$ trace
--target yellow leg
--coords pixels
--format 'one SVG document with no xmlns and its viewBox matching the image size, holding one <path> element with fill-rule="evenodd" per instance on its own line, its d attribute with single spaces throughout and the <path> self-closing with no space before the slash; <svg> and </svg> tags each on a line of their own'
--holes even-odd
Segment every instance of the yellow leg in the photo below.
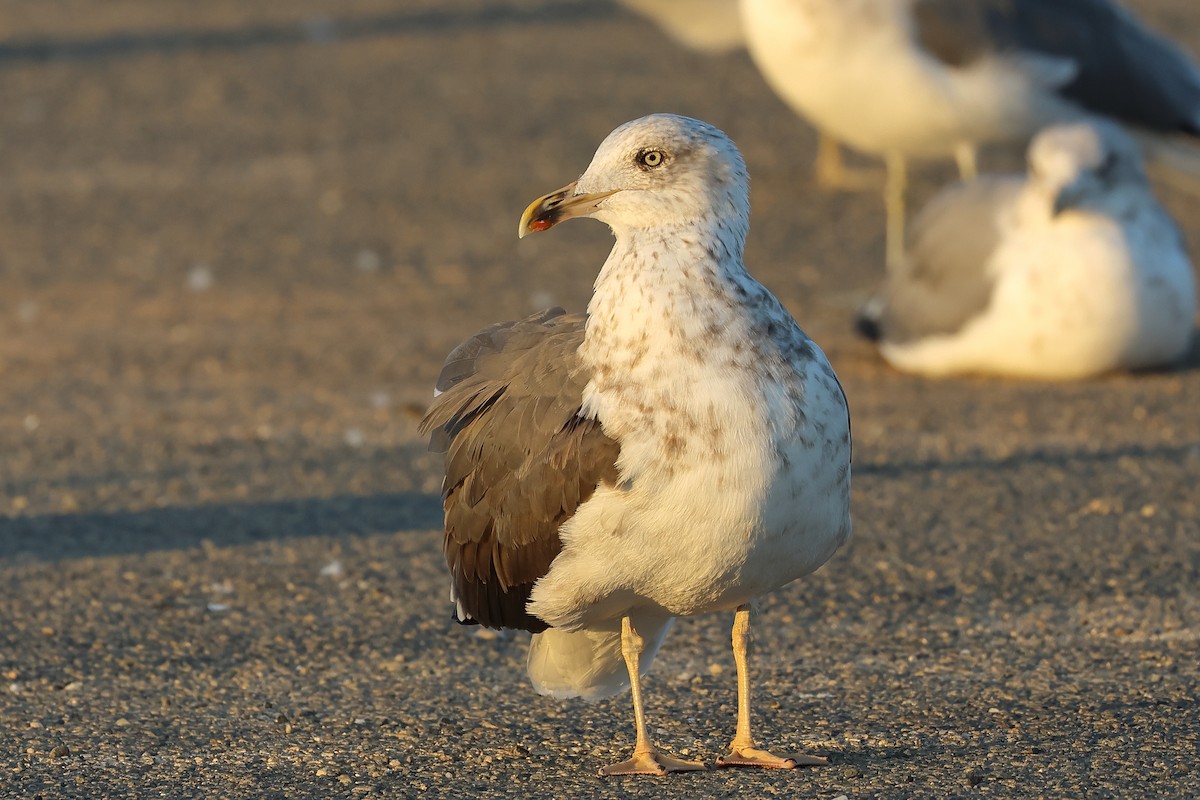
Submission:
<svg viewBox="0 0 1200 800">
<path fill-rule="evenodd" d="M 734 618 L 732 641 L 737 674 L 738 694 L 738 716 L 736 732 L 730 746 L 730 752 L 717 760 L 718 767 L 745 766 L 791 769 L 801 765 L 812 766 L 828 764 L 828 760 L 820 756 L 800 755 L 781 757 L 756 747 L 750 729 L 750 686 L 748 666 L 748 655 L 750 640 L 750 606 L 743 605 L 738 608 Z"/>
<path fill-rule="evenodd" d="M 886 163 L 887 177 L 885 192 L 886 222 L 886 266 L 889 271 L 900 268 L 905 256 L 905 205 L 907 186 L 907 164 L 904 156 L 894 152 L 888 154 Z"/>
<path fill-rule="evenodd" d="M 601 776 L 642 774 L 663 775 L 672 772 L 699 770 L 706 769 L 702 763 L 677 759 L 659 752 L 650 742 L 646 729 L 644 709 L 640 687 L 640 659 L 644 646 L 644 641 L 631 624 L 629 617 L 625 615 L 622 619 L 622 652 L 630 677 L 635 719 L 636 741 L 633 756 L 626 761 L 603 767 L 599 772 Z"/>
<path fill-rule="evenodd" d="M 837 190 L 858 191 L 879 188 L 883 178 L 877 168 L 851 168 L 845 163 L 841 146 L 837 140 L 828 134 L 818 130 L 818 149 L 815 164 L 815 178 L 818 185 L 824 189 Z"/>
<path fill-rule="evenodd" d="M 974 143 L 964 142 L 956 145 L 954 153 L 955 158 L 961 179 L 965 181 L 975 180 L 977 173 L 977 152 Z"/>
</svg>

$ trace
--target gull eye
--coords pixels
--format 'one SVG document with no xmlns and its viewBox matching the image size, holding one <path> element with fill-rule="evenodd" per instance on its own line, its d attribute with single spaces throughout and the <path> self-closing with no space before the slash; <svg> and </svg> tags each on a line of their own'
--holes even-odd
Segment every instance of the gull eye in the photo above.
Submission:
<svg viewBox="0 0 1200 800">
<path fill-rule="evenodd" d="M 656 168 L 662 165 L 666 159 L 665 155 L 661 150 L 643 150 L 637 155 L 635 160 L 642 168 L 651 169 Z"/>
</svg>

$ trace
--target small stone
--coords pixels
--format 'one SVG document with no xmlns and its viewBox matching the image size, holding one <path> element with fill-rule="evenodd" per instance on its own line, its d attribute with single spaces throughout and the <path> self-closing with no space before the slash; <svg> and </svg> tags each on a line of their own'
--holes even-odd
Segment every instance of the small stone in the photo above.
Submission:
<svg viewBox="0 0 1200 800">
<path fill-rule="evenodd" d="M 67 757 L 71 755 L 71 751 L 67 745 L 61 743 L 50 751 L 49 756 L 51 759 L 55 759 Z"/>
<path fill-rule="evenodd" d="M 213 270 L 206 264 L 202 263 L 198 263 L 188 271 L 185 283 L 187 289 L 196 292 L 201 292 L 209 290 L 213 286 L 214 280 Z"/>
<path fill-rule="evenodd" d="M 369 249 L 362 249 L 357 252 L 355 256 L 354 263 L 355 268 L 362 272 L 373 273 L 378 272 L 382 265 L 382 260 L 378 253 Z"/>
</svg>

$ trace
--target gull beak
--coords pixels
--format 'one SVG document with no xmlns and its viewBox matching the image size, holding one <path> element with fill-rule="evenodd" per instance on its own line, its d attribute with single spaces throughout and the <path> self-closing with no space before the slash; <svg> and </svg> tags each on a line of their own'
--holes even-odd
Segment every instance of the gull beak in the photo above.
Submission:
<svg viewBox="0 0 1200 800">
<path fill-rule="evenodd" d="M 576 181 L 562 188 L 535 200 L 524 210 L 519 223 L 518 234 L 519 238 L 524 238 L 527 234 L 544 231 L 567 219 L 589 215 L 595 211 L 602 200 L 616 193 L 615 191 L 592 193 L 576 193 Z"/>
<path fill-rule="evenodd" d="M 1090 195 L 1093 188 L 1091 184 L 1081 179 L 1077 180 L 1062 187 L 1054 197 L 1052 208 L 1052 216 L 1057 217 L 1066 211 L 1073 209 L 1082 204 Z"/>
</svg>

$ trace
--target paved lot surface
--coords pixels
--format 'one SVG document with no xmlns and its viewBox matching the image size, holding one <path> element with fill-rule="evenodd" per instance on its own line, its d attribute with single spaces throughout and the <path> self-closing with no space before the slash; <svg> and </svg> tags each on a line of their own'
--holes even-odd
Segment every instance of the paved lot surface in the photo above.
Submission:
<svg viewBox="0 0 1200 800">
<path fill-rule="evenodd" d="M 1066 386 L 969 380 L 928 383 L 893 373 L 850 333 L 850 313 L 881 273 L 883 216 L 875 194 L 818 194 L 809 178 L 814 136 L 767 91 L 743 53 L 714 58 L 679 51 L 652 26 L 599 0 L 242 3 L 231 0 L 60 0 L 0 7 L 0 797 L 1031 797 L 1199 796 L 1200 356 L 1175 373 L 1118 376 Z M 855 538 L 828 566 L 765 601 L 756 662 L 759 734 L 771 745 L 828 752 L 832 766 L 788 773 L 722 772 L 601 782 L 594 770 L 628 750 L 632 729 L 627 697 L 590 705 L 539 698 L 523 679 L 523 638 L 477 635 L 449 624 L 440 556 L 437 465 L 415 432 L 443 353 L 478 326 L 552 304 L 581 308 L 610 241 L 602 225 L 575 223 L 517 244 L 514 228 L 525 202 L 572 179 L 614 125 L 655 110 L 674 110 L 718 123 L 742 145 L 754 177 L 755 216 L 747 260 L 832 356 L 852 403 L 856 437 Z M 679 624 L 648 682 L 649 715 L 666 747 L 711 761 L 735 725 L 728 619 L 704 618 Z M 1191 0 L 1141 0 L 1135 7 L 1200 54 L 1200 11 Z M 1198 253 L 1200 202 L 1164 191 Z M 916 190 L 926 197 L 949 171 L 931 167 Z"/>
</svg>

